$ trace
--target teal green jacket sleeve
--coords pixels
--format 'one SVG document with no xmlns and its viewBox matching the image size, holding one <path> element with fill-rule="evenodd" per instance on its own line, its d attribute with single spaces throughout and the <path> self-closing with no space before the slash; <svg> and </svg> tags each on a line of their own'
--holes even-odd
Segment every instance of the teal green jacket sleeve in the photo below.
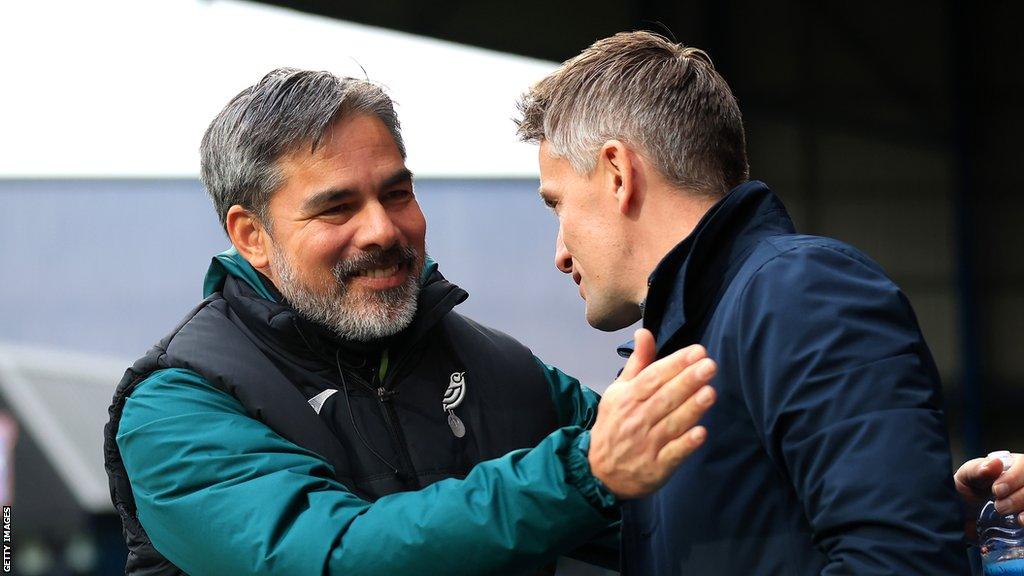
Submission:
<svg viewBox="0 0 1024 576">
<path fill-rule="evenodd" d="M 575 378 L 566 374 L 559 369 L 544 362 L 535 356 L 535 360 L 550 386 L 552 398 L 558 417 L 561 426 L 578 426 L 588 430 L 593 426 L 597 415 L 597 408 L 600 398 L 596 392 L 584 386 Z"/>
<path fill-rule="evenodd" d="M 546 378 L 551 389 L 551 393 L 561 426 L 578 426 L 588 430 L 592 427 L 596 419 L 600 396 L 590 388 L 584 386 L 575 378 L 535 357 L 535 359 Z M 620 538 L 620 522 L 616 522 L 584 545 L 566 554 L 574 558 L 610 569 L 619 568 Z M 592 490 L 607 502 L 614 502 L 614 497 L 595 479 L 596 486 Z"/>
<path fill-rule="evenodd" d="M 600 533 L 611 521 L 608 507 L 603 506 L 585 455 L 590 433 L 575 425 L 556 430 L 533 449 L 515 451 L 501 458 L 478 464 L 465 479 L 441 481 L 419 491 L 393 494 L 371 503 L 359 499 L 334 479 L 331 468 L 322 458 L 285 440 L 262 423 L 249 417 L 237 400 L 221 392 L 194 373 L 176 369 L 159 371 L 138 386 L 126 403 L 116 439 L 132 484 L 140 520 L 159 551 L 189 574 L 304 574 L 507 574 L 534 569 Z"/>
</svg>

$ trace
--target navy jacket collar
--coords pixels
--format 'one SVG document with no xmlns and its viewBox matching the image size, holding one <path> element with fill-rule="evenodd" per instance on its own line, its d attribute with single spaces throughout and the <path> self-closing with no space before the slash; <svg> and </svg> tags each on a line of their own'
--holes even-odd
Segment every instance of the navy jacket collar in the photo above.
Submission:
<svg viewBox="0 0 1024 576">
<path fill-rule="evenodd" d="M 707 212 L 690 235 L 672 249 L 659 263 L 649 278 L 649 287 L 644 309 L 643 326 L 654 333 L 659 353 L 686 327 L 699 326 L 710 312 L 745 258 L 757 243 L 765 237 L 796 232 L 793 224 L 782 203 L 762 181 L 749 181 L 734 188 Z M 620 354 L 628 356 L 633 347 L 631 341 L 619 349 Z"/>
</svg>

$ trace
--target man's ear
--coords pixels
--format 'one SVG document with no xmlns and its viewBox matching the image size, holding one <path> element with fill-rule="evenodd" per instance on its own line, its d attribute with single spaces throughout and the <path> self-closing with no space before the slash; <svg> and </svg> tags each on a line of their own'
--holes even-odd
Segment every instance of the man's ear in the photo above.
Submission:
<svg viewBox="0 0 1024 576">
<path fill-rule="evenodd" d="M 240 205 L 233 205 L 228 211 L 226 218 L 226 227 L 227 233 L 232 243 L 238 251 L 256 270 L 264 271 L 269 267 L 268 244 L 269 236 L 259 220 L 247 210 Z"/>
<path fill-rule="evenodd" d="M 639 209 L 643 199 L 643 191 L 640 185 L 641 179 L 637 172 L 639 168 L 635 154 L 626 144 L 618 140 L 608 140 L 601 148 L 598 159 L 599 167 L 607 190 L 614 194 L 621 214 L 629 216 L 634 215 Z"/>
</svg>

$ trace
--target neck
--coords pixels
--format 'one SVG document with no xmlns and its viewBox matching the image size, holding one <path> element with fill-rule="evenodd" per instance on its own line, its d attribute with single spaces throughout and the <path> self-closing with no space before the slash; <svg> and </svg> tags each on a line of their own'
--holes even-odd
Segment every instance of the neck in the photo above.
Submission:
<svg viewBox="0 0 1024 576">
<path fill-rule="evenodd" d="M 647 280 L 664 257 L 676 246 L 692 233 L 699 222 L 720 197 L 704 195 L 694 191 L 665 188 L 648 194 L 636 223 L 635 245 L 637 250 L 640 277 L 637 302 L 643 301 L 647 295 Z"/>
</svg>

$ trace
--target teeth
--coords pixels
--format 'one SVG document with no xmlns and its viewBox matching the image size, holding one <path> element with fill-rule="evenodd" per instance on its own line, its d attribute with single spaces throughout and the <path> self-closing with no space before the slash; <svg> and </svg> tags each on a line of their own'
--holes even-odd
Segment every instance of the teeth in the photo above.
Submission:
<svg viewBox="0 0 1024 576">
<path fill-rule="evenodd" d="M 399 269 L 399 265 L 395 265 L 385 268 L 376 268 L 363 271 L 358 275 L 370 278 L 382 278 L 389 277 L 397 273 Z"/>
</svg>

